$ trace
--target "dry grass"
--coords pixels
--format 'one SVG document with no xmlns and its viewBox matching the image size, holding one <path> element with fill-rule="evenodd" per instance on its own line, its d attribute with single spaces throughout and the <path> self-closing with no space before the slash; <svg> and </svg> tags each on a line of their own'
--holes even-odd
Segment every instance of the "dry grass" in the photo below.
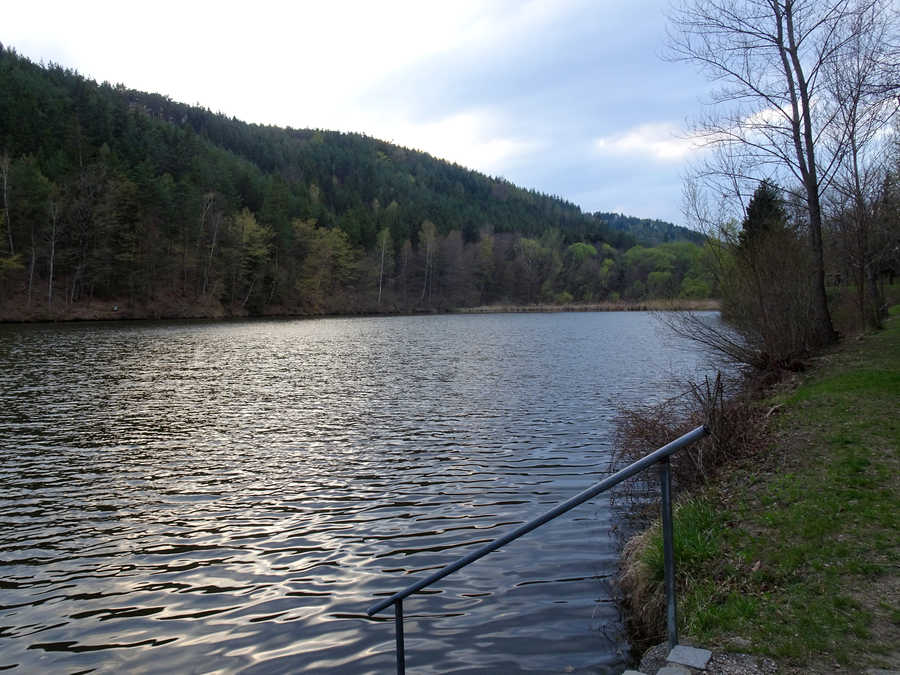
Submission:
<svg viewBox="0 0 900 675">
<path fill-rule="evenodd" d="M 747 386 L 739 395 L 727 397 L 723 378 L 720 372 L 715 378 L 686 384 L 684 393 L 661 403 L 622 409 L 617 416 L 616 453 L 615 460 L 616 466 L 624 466 L 702 424 L 708 428 L 709 435 L 672 456 L 673 479 L 678 490 L 685 490 L 707 483 L 730 461 L 754 455 L 765 442 L 765 425 L 759 423 L 766 413 L 753 400 L 753 387 Z"/>
<path fill-rule="evenodd" d="M 719 301 L 714 299 L 693 300 L 689 299 L 657 299 L 635 302 L 618 301 L 614 302 L 550 304 L 518 305 L 502 304 L 455 309 L 459 313 L 503 313 L 594 311 L 715 311 L 719 309 Z"/>
</svg>

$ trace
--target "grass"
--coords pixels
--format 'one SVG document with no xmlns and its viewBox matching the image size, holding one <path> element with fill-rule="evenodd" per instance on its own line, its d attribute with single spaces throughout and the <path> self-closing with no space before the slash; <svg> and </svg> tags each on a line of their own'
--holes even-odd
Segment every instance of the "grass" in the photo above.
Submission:
<svg viewBox="0 0 900 675">
<path fill-rule="evenodd" d="M 727 477 L 679 507 L 675 515 L 676 556 L 679 578 L 679 625 L 684 637 L 711 648 L 740 644 L 740 650 L 773 656 L 786 670 L 800 672 L 830 672 L 868 667 L 900 668 L 900 489 L 900 307 L 894 307 L 883 331 L 852 340 L 822 358 L 804 382 L 793 391 L 776 396 L 763 404 L 779 413 L 769 419 L 772 440 L 763 465 L 736 467 Z M 641 563 L 655 582 L 663 578 L 659 534 L 652 533 L 640 555 Z"/>
</svg>

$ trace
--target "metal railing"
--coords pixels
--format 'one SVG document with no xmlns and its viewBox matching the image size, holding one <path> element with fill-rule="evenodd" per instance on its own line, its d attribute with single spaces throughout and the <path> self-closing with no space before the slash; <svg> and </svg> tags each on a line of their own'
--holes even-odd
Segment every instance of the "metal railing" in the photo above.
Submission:
<svg viewBox="0 0 900 675">
<path fill-rule="evenodd" d="M 700 426 L 613 474 L 555 507 L 551 510 L 450 564 L 433 574 L 384 599 L 368 609 L 367 614 L 371 617 L 393 604 L 395 608 L 397 671 L 401 675 L 405 674 L 405 657 L 403 623 L 403 600 L 409 596 L 520 537 L 655 464 L 660 463 L 661 502 L 664 558 L 665 586 L 667 601 L 667 631 L 670 650 L 678 644 L 675 598 L 675 577 L 672 527 L 671 473 L 669 457 L 680 449 L 698 440 L 708 433 L 706 426 Z"/>
</svg>

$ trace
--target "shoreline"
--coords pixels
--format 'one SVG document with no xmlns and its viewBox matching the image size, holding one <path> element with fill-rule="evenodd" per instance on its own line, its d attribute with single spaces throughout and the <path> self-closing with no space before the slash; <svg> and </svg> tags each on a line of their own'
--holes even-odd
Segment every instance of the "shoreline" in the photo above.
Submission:
<svg viewBox="0 0 900 675">
<path fill-rule="evenodd" d="M 194 320 L 273 319 L 301 319 L 335 317 L 413 316 L 435 314 L 478 314 L 648 311 L 716 311 L 720 309 L 719 301 L 714 299 L 692 300 L 666 299 L 652 299 L 647 301 L 518 305 L 503 304 L 443 309 L 420 309 L 381 311 L 364 310 L 328 313 L 322 312 L 297 312 L 281 311 L 277 308 L 260 313 L 253 313 L 240 309 L 232 309 L 218 303 L 150 303 L 139 308 L 133 307 L 124 302 L 94 300 L 66 307 L 58 311 L 42 308 L 0 307 L 0 324 L 72 323 L 79 322 Z"/>
</svg>

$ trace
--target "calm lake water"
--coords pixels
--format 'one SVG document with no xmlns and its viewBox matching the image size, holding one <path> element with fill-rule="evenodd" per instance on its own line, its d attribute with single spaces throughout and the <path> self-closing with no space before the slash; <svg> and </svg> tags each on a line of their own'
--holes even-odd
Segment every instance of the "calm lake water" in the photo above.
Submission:
<svg viewBox="0 0 900 675">
<path fill-rule="evenodd" d="M 606 474 L 616 405 L 666 396 L 671 374 L 692 374 L 706 358 L 665 334 L 646 313 L 573 313 L 258 321 L 0 326 L 0 667 L 27 672 L 391 672 L 394 668 L 393 610 L 369 620 L 368 606 L 587 487 Z M 617 563 L 609 500 L 600 497 L 405 601 L 407 666 L 415 672 L 596 672 L 622 667 L 627 650 L 609 582 Z"/>
</svg>

